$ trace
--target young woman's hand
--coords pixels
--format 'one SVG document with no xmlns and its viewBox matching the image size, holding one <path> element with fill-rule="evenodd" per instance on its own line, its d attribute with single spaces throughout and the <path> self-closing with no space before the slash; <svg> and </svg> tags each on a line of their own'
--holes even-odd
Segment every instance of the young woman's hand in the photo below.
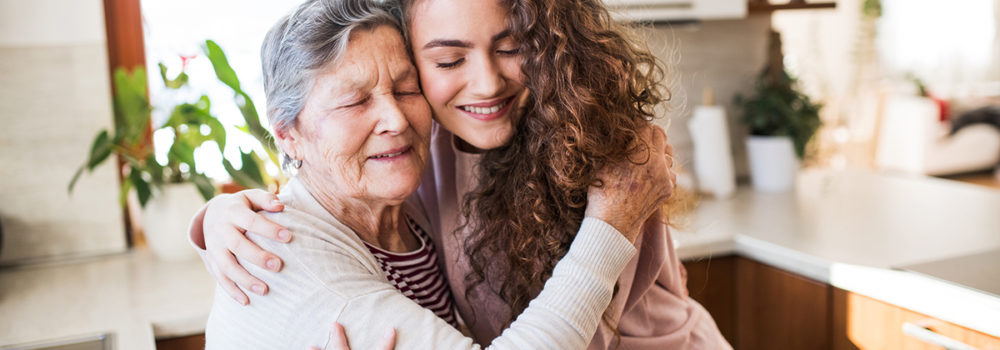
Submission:
<svg viewBox="0 0 1000 350">
<path fill-rule="evenodd" d="M 349 350 L 351 349 L 348 343 L 345 331 L 339 323 L 334 323 L 333 327 L 331 330 L 331 334 L 333 350 Z M 377 350 L 393 350 L 395 345 L 395 339 L 396 335 L 393 328 L 388 328 L 379 343 L 375 348 Z M 310 347 L 309 350 L 320 350 L 318 347 Z"/>
<path fill-rule="evenodd" d="M 260 248 L 245 236 L 245 232 L 250 231 L 280 242 L 289 242 L 292 236 L 288 230 L 266 219 L 255 211 L 262 210 L 274 212 L 282 211 L 284 207 L 275 194 L 262 190 L 255 189 L 217 196 L 207 203 L 202 225 L 205 249 L 207 253 L 206 264 L 209 271 L 223 289 L 234 299 L 244 305 L 249 304 L 249 299 L 237 285 L 263 296 L 267 291 L 267 285 L 262 281 L 249 274 L 245 268 L 238 263 L 236 257 L 271 271 L 280 271 L 283 263 L 277 256 Z"/>
<path fill-rule="evenodd" d="M 659 126 L 651 125 L 640 133 L 641 139 L 635 141 L 639 146 L 630 157 L 630 161 L 625 161 L 608 166 L 601 170 L 599 177 L 604 184 L 600 186 L 592 186 L 588 192 L 588 203 L 585 215 L 603 220 L 617 229 L 631 241 L 634 241 L 646 219 L 663 205 L 672 194 L 676 176 L 671 170 L 673 162 L 673 149 L 666 141 L 666 134 Z"/>
</svg>

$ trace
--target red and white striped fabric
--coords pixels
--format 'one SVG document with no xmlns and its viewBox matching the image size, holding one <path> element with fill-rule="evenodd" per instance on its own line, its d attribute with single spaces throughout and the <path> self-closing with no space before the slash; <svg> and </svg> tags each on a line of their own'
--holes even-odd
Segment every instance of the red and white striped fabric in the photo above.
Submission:
<svg viewBox="0 0 1000 350">
<path fill-rule="evenodd" d="M 451 294 L 445 279 L 439 267 L 434 247 L 427 233 L 418 226 L 416 222 L 407 216 L 405 221 L 420 243 L 421 247 L 415 251 L 404 253 L 397 253 L 386 251 L 365 242 L 368 249 L 376 258 L 390 283 L 403 294 L 424 308 L 432 311 L 439 317 L 456 327 L 458 324 L 454 313 Z"/>
</svg>

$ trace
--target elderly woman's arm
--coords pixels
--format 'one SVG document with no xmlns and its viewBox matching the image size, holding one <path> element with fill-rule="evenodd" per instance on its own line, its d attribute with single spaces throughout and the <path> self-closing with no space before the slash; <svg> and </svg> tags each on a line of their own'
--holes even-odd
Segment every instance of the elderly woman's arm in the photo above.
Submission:
<svg viewBox="0 0 1000 350">
<path fill-rule="evenodd" d="M 477 344 L 430 311 L 413 302 L 388 283 L 364 246 L 349 232 L 331 232 L 328 227 L 303 225 L 278 219 L 276 222 L 292 229 L 297 238 L 290 243 L 282 244 L 254 235 L 248 235 L 261 247 L 275 252 L 287 262 L 282 273 L 273 273 L 248 264 L 249 270 L 271 284 L 271 296 L 254 297 L 248 308 L 218 294 L 207 331 L 209 349 L 250 344 L 266 345 L 272 342 L 283 344 L 285 348 L 302 348 L 331 341 L 326 330 L 334 321 L 343 324 L 355 349 L 369 349 L 380 341 L 386 327 L 393 327 L 398 331 L 396 343 L 399 348 L 437 349 L 478 349 Z M 610 225 L 595 219 L 585 219 L 583 233 L 575 239 L 565 257 L 559 262 L 543 290 L 529 306 L 489 347 L 495 349 L 567 348 L 582 349 L 589 343 L 611 298 L 615 281 L 636 250 L 634 246 Z M 298 217 L 294 210 L 273 217 Z"/>
</svg>

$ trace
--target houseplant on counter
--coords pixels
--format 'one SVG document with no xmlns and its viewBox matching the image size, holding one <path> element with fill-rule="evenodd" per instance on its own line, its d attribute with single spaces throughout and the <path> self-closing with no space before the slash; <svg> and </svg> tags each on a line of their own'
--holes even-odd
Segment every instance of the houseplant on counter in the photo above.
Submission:
<svg viewBox="0 0 1000 350">
<path fill-rule="evenodd" d="M 214 196 L 216 190 L 209 178 L 196 169 L 194 151 L 207 141 L 214 141 L 221 152 L 225 144 L 225 130 L 222 124 L 209 113 L 210 103 L 207 97 L 203 96 L 193 103 L 181 103 L 173 107 L 167 121 L 154 132 L 171 133 L 173 138 L 164 160 L 158 159 L 150 140 L 151 107 L 147 93 L 146 73 L 142 67 L 136 67 L 130 73 L 122 68 L 115 69 L 114 78 L 114 127 L 112 131 L 102 130 L 95 137 L 87 160 L 75 174 L 69 185 L 70 192 L 84 169 L 90 171 L 116 154 L 120 160 L 122 175 L 120 202 L 126 207 L 129 194 L 134 192 L 143 211 L 143 231 L 150 248 L 160 259 L 179 260 L 194 257 L 193 251 L 186 243 L 183 233 L 190 218 L 205 200 Z M 174 79 L 167 79 L 166 67 L 161 64 L 160 69 L 164 84 L 171 89 L 179 89 L 186 85 L 187 75 L 182 72 Z"/>
<path fill-rule="evenodd" d="M 736 101 L 742 108 L 742 120 L 749 127 L 750 135 L 747 140 L 747 148 L 753 185 L 756 190 L 770 192 L 786 191 L 793 187 L 800 160 L 806 156 L 806 146 L 821 124 L 819 113 L 821 105 L 812 101 L 809 96 L 797 90 L 796 80 L 789 75 L 784 66 L 780 34 L 772 31 L 770 35 L 768 62 L 758 78 L 753 96 L 746 98 L 737 95 Z"/>
</svg>

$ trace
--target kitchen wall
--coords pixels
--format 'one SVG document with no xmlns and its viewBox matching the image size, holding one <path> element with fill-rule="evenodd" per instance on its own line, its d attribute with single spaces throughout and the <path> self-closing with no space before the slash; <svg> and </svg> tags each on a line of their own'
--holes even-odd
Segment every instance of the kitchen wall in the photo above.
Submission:
<svg viewBox="0 0 1000 350">
<path fill-rule="evenodd" d="M 651 50 L 667 63 L 673 97 L 665 116 L 656 121 L 666 128 L 669 122 L 668 137 L 675 150 L 676 156 L 689 171 L 693 169 L 692 156 L 693 149 L 687 126 L 693 107 L 702 104 L 702 92 L 705 87 L 713 88 L 715 104 L 724 105 L 730 122 L 730 134 L 736 172 L 739 176 L 747 174 L 747 167 L 744 143 L 746 132 L 739 122 L 740 113 L 733 103 L 733 97 L 739 93 L 748 94 L 751 90 L 754 79 L 765 63 L 768 33 L 771 22 L 769 14 L 751 14 L 748 18 L 736 20 L 721 20 L 705 21 L 687 24 L 659 24 L 645 28 L 641 32 L 646 37 Z"/>
<path fill-rule="evenodd" d="M 72 195 L 66 194 L 67 185 L 76 169 L 86 158 L 93 138 L 99 129 L 111 127 L 112 113 L 104 29 L 102 0 L 0 0 L 0 180 L 0 221 L 4 227 L 0 266 L 42 258 L 97 254 L 124 251 L 126 246 L 121 210 L 117 202 L 118 184 L 111 162 L 82 177 Z"/>
</svg>

